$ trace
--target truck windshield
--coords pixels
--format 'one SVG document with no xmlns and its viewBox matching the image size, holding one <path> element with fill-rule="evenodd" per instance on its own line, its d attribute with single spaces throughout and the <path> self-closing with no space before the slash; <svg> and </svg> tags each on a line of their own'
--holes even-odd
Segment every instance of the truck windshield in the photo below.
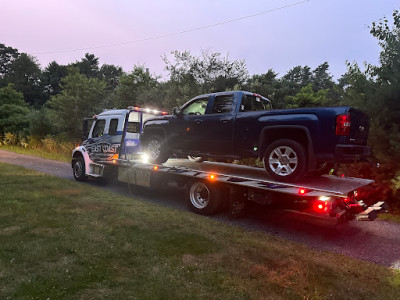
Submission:
<svg viewBox="0 0 400 300">
<path fill-rule="evenodd" d="M 240 112 L 253 111 L 271 110 L 271 105 L 269 101 L 260 97 L 260 96 L 244 94 L 242 98 L 242 102 L 240 106 Z"/>
</svg>

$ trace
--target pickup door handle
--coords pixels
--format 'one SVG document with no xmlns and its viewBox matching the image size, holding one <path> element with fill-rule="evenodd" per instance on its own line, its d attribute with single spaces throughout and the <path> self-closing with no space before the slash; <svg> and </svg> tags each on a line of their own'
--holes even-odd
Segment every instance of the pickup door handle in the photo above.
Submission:
<svg viewBox="0 0 400 300">
<path fill-rule="evenodd" d="M 219 120 L 223 123 L 227 123 L 231 121 L 232 119 L 232 117 L 226 117 L 228 118 L 223 118 Z"/>
<path fill-rule="evenodd" d="M 197 119 L 193 121 L 197 124 L 199 124 L 203 122 L 203 120 L 201 119 Z"/>
</svg>

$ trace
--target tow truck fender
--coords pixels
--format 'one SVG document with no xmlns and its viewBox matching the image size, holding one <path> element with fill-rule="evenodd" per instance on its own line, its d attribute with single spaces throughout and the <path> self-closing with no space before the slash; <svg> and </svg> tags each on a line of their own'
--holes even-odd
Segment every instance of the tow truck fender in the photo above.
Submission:
<svg viewBox="0 0 400 300">
<path fill-rule="evenodd" d="M 86 149 L 84 146 L 78 146 L 73 150 L 72 155 L 73 159 L 72 160 L 72 168 L 75 160 L 78 156 L 82 156 L 84 160 L 85 165 L 85 169 L 86 175 L 87 175 L 90 165 L 92 162 Z"/>
</svg>

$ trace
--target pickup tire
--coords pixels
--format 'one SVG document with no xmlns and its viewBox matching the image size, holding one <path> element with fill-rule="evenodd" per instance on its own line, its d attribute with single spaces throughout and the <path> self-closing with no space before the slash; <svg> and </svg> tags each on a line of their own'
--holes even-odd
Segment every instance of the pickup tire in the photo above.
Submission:
<svg viewBox="0 0 400 300">
<path fill-rule="evenodd" d="M 292 182 L 297 180 L 304 176 L 306 172 L 306 152 L 303 146 L 296 141 L 289 139 L 281 139 L 273 142 L 267 146 L 263 160 L 265 170 L 270 178 L 277 181 Z"/>
<path fill-rule="evenodd" d="M 73 174 L 76 181 L 81 181 L 83 182 L 88 180 L 88 178 L 86 175 L 85 164 L 84 160 L 82 156 L 77 156 L 79 157 L 76 157 L 74 162 L 73 165 Z"/>
<path fill-rule="evenodd" d="M 149 158 L 149 162 L 152 163 L 157 164 L 161 164 L 167 161 L 169 157 L 169 156 L 165 141 L 165 138 L 162 137 L 158 135 L 151 135 L 146 141 L 145 149 L 147 154 Z"/>
<path fill-rule="evenodd" d="M 221 207 L 222 200 L 222 196 L 221 189 L 218 189 L 215 183 L 209 183 L 205 181 L 195 180 L 187 184 L 186 191 L 185 195 L 188 203 L 189 208 L 194 212 L 203 215 L 211 215 L 216 213 Z"/>
</svg>

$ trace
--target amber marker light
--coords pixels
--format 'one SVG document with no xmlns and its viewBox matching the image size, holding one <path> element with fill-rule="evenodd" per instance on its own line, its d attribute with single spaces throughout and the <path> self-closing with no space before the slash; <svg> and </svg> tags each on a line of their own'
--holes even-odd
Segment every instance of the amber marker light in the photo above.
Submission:
<svg viewBox="0 0 400 300">
<path fill-rule="evenodd" d="M 156 171 L 160 170 L 159 169 L 159 168 L 156 164 L 154 167 L 153 165 L 153 170 Z"/>
<path fill-rule="evenodd" d="M 214 180 L 218 177 L 214 174 L 209 174 L 208 177 L 210 180 Z"/>
</svg>

